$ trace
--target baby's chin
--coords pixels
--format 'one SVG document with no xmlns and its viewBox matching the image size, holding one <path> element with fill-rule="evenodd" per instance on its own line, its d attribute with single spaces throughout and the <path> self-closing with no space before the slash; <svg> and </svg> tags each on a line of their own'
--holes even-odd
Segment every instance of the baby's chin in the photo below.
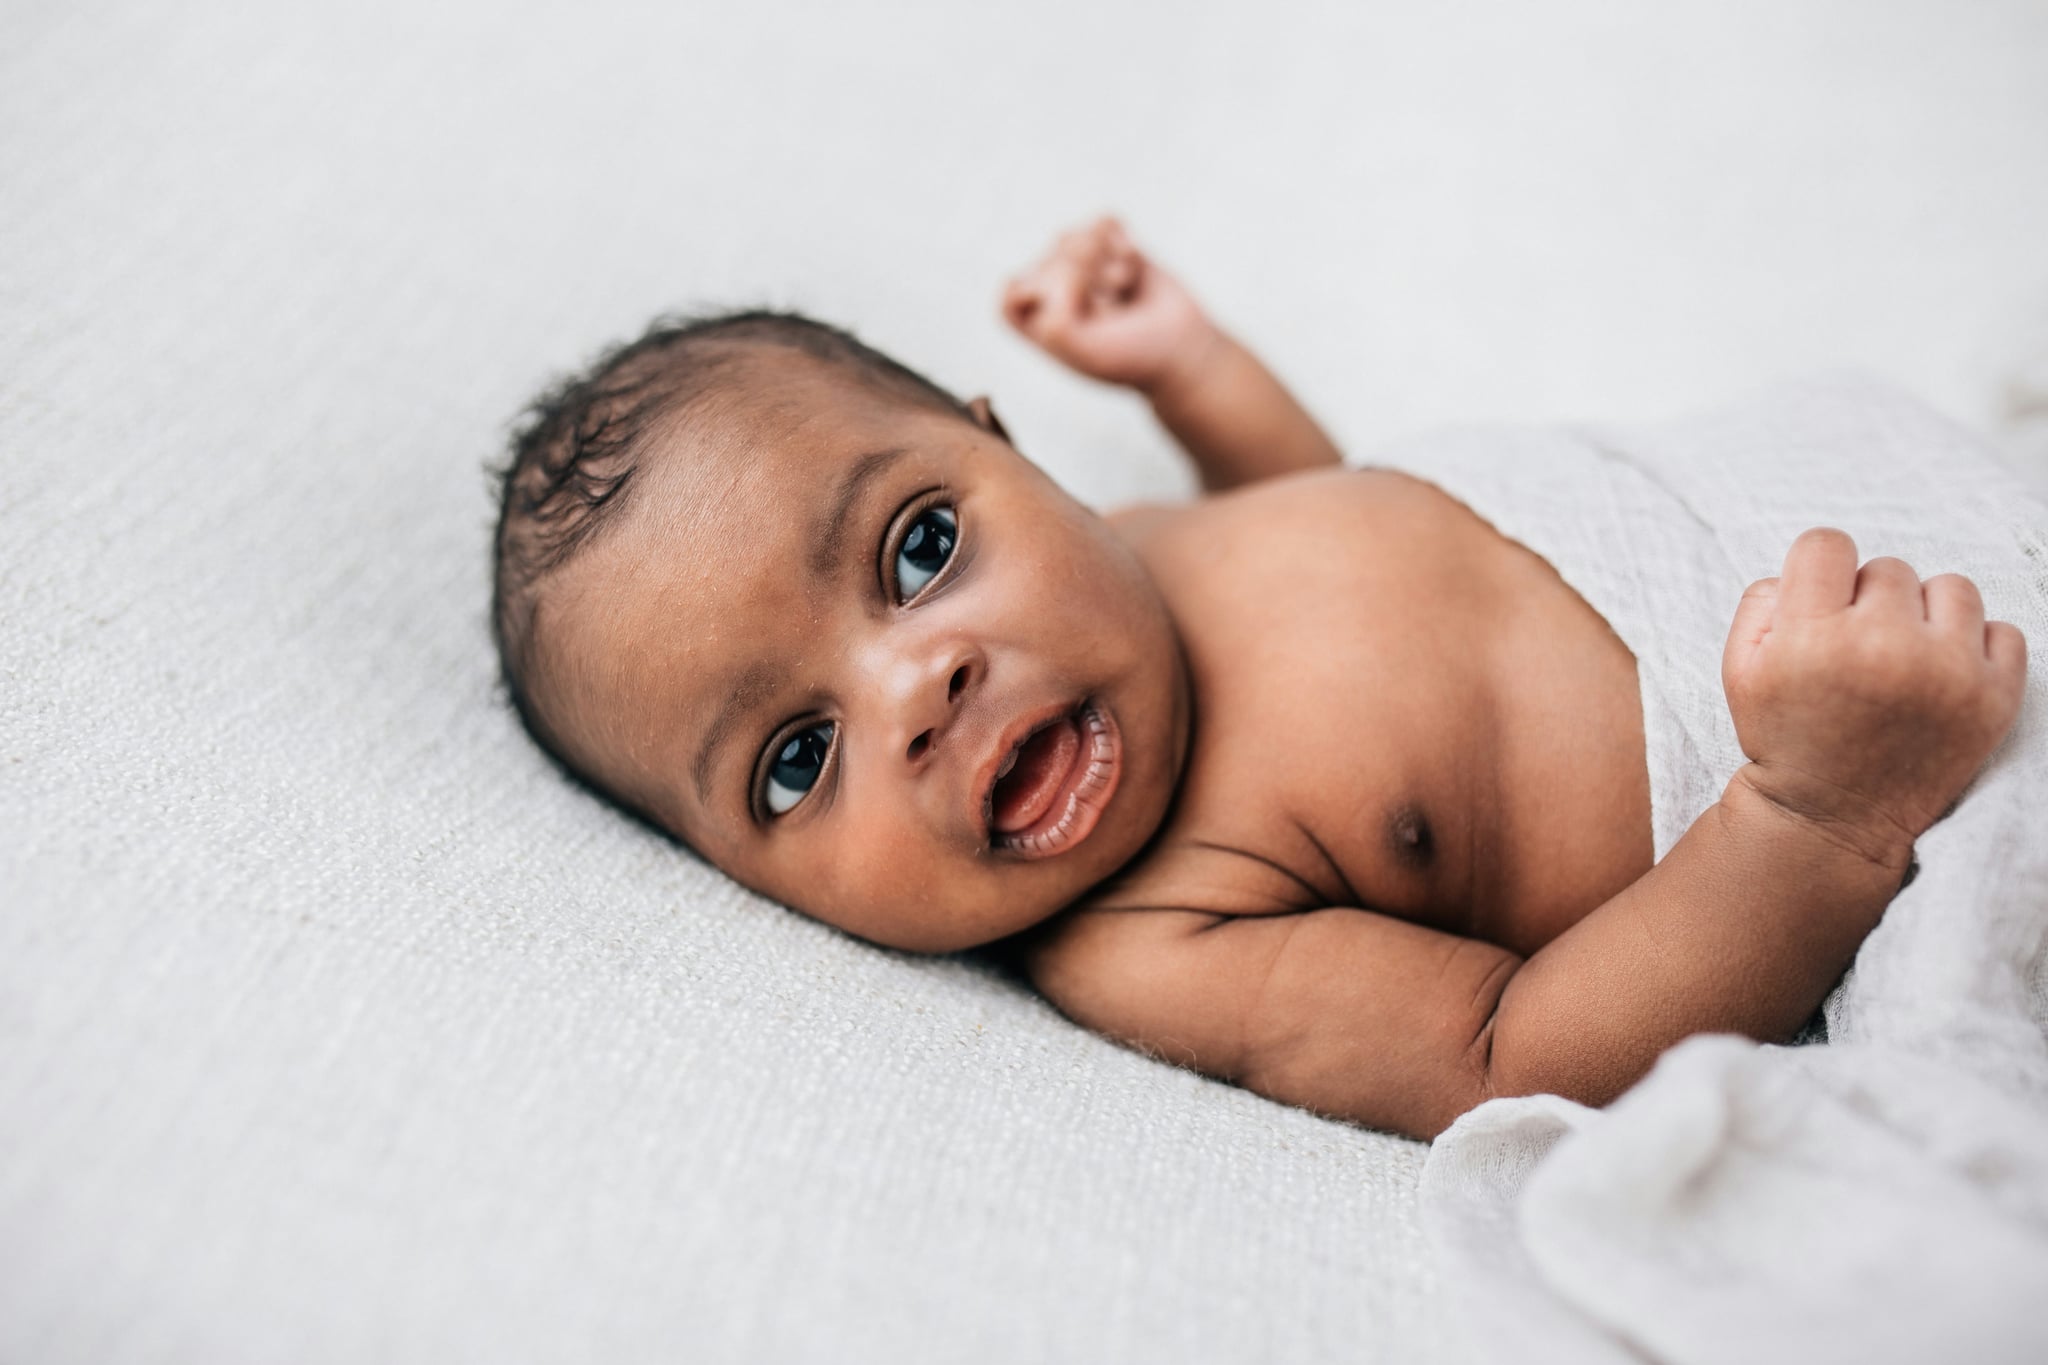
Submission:
<svg viewBox="0 0 2048 1365">
<path fill-rule="evenodd" d="M 1074 849 L 1063 867 L 1059 856 L 1033 863 L 978 863 L 977 874 L 950 890 L 903 898 L 856 912 L 809 914 L 886 948 L 939 955 L 981 948 L 1029 933 L 1085 901 L 1090 893 L 1132 860 L 1149 840 L 1158 823 L 1157 819 L 1134 830 L 1099 830 L 1101 841 L 1090 839 L 1085 847 Z"/>
<path fill-rule="evenodd" d="M 1051 921 L 1074 903 L 1074 898 L 1061 898 L 1021 909 L 1014 903 L 982 915 L 961 911 L 943 923 L 874 921 L 870 921 L 866 932 L 855 930 L 856 935 L 883 947 L 902 951 L 933 955 L 972 951 L 1013 939 Z"/>
<path fill-rule="evenodd" d="M 1025 932 L 1059 915 L 1079 900 L 1101 879 L 1078 857 L 1068 868 L 1057 867 L 1058 858 L 1036 863 L 1013 863 L 985 854 L 945 875 L 935 869 L 908 881 L 898 874 L 889 889 L 847 898 L 843 882 L 838 896 L 805 895 L 790 888 L 755 885 L 752 889 L 803 914 L 878 946 L 906 952 L 944 954 L 979 948 Z"/>
</svg>

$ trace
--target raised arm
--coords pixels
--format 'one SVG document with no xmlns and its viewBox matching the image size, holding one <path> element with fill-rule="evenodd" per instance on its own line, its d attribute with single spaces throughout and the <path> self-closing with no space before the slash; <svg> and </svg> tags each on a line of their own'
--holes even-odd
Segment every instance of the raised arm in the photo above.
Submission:
<svg viewBox="0 0 2048 1365">
<path fill-rule="evenodd" d="M 1853 543 L 1839 532 L 1807 532 L 1788 555 L 1784 577 L 1752 586 L 1731 632 L 1723 673 L 1748 762 L 1660 864 L 1529 958 L 1353 908 L 1238 920 L 1183 912 L 1085 912 L 1032 966 L 1048 997 L 1083 1023 L 1288 1103 L 1415 1136 L 1432 1137 L 1468 1108 L 1497 1095 L 1551 1092 L 1599 1105 L 1633 1084 L 1664 1048 L 1695 1032 L 1724 1031 L 1781 1040 L 1811 1015 L 1899 888 L 1916 838 L 1946 810 L 2016 717 L 2024 678 L 2025 642 L 2012 625 L 1986 621 L 1974 586 L 1954 574 L 1921 582 L 1903 563 L 1880 559 L 1857 571 Z"/>
<path fill-rule="evenodd" d="M 1008 285 L 1003 298 L 1004 317 L 1022 334 L 1077 372 L 1144 393 L 1158 418 L 1193 459 L 1206 490 L 1219 491 L 1276 475 L 1340 463 L 1339 453 L 1315 420 L 1252 353 L 1214 324 L 1177 280 L 1140 252 L 1113 218 L 1061 236 L 1052 253 Z"/>
</svg>

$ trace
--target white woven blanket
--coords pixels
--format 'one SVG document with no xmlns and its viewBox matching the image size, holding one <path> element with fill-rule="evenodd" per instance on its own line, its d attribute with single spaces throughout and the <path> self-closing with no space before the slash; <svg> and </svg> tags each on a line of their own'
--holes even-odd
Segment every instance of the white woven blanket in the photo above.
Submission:
<svg viewBox="0 0 2048 1365">
<path fill-rule="evenodd" d="M 1830 1046 L 1761 1047 L 1737 1038 L 1700 1037 L 1670 1051 L 1646 1080 L 1604 1113 L 1550 1098 L 1495 1101 L 1464 1117 L 1433 1148 L 1424 1176 L 1425 1219 L 1451 1282 L 1471 1300 L 1469 1319 L 1503 1359 L 1708 1362 L 2048 1360 L 2048 1066 L 2039 962 L 2048 908 L 2048 758 L 2043 707 L 2048 670 L 2048 516 L 1974 440 L 1909 400 L 1875 385 L 1839 382 L 1789 389 L 1717 419 L 1644 430 L 1449 437 L 1397 452 L 1388 460 L 1425 472 L 1552 562 L 1613 624 L 1640 660 L 1657 855 L 1662 856 L 1742 762 L 1717 677 L 1722 642 L 1744 584 L 1775 572 L 1796 532 L 1818 523 L 1848 529 L 1864 555 L 1898 554 L 1924 574 L 1960 570 L 1980 584 L 1991 615 L 2020 623 L 2036 652 L 2020 724 L 1954 813 L 1919 843 L 1920 876 L 1894 902 L 1827 1006 Z"/>
</svg>

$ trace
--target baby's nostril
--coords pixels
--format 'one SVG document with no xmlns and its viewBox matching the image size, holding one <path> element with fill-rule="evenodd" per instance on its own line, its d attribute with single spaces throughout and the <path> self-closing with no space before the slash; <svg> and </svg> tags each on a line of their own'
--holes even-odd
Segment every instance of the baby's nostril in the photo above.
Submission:
<svg viewBox="0 0 2048 1365">
<path fill-rule="evenodd" d="M 908 758 L 913 761 L 918 760 L 929 747 L 931 733 L 929 730 L 917 736 L 911 743 L 907 752 Z"/>
<path fill-rule="evenodd" d="M 956 700 L 965 687 L 969 677 L 969 668 L 964 665 L 956 669 L 949 682 L 949 701 Z"/>
</svg>

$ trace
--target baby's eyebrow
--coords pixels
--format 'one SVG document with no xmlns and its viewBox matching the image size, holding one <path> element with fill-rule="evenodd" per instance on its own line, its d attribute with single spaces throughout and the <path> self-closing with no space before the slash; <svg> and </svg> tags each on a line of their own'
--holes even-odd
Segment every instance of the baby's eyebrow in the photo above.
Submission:
<svg viewBox="0 0 2048 1365">
<path fill-rule="evenodd" d="M 776 670 L 767 664 L 757 663 L 746 669 L 735 683 L 723 690 L 725 699 L 708 729 L 694 761 L 692 771 L 700 805 L 710 806 L 710 779 L 718 749 L 732 733 L 737 723 L 759 702 L 771 694 L 778 675 Z"/>
<path fill-rule="evenodd" d="M 909 452 L 906 448 L 896 447 L 868 453 L 855 460 L 844 475 L 828 508 L 814 524 L 811 540 L 810 566 L 815 576 L 822 578 L 828 575 L 839 559 L 846 531 L 849 513 L 868 483 Z"/>
</svg>

